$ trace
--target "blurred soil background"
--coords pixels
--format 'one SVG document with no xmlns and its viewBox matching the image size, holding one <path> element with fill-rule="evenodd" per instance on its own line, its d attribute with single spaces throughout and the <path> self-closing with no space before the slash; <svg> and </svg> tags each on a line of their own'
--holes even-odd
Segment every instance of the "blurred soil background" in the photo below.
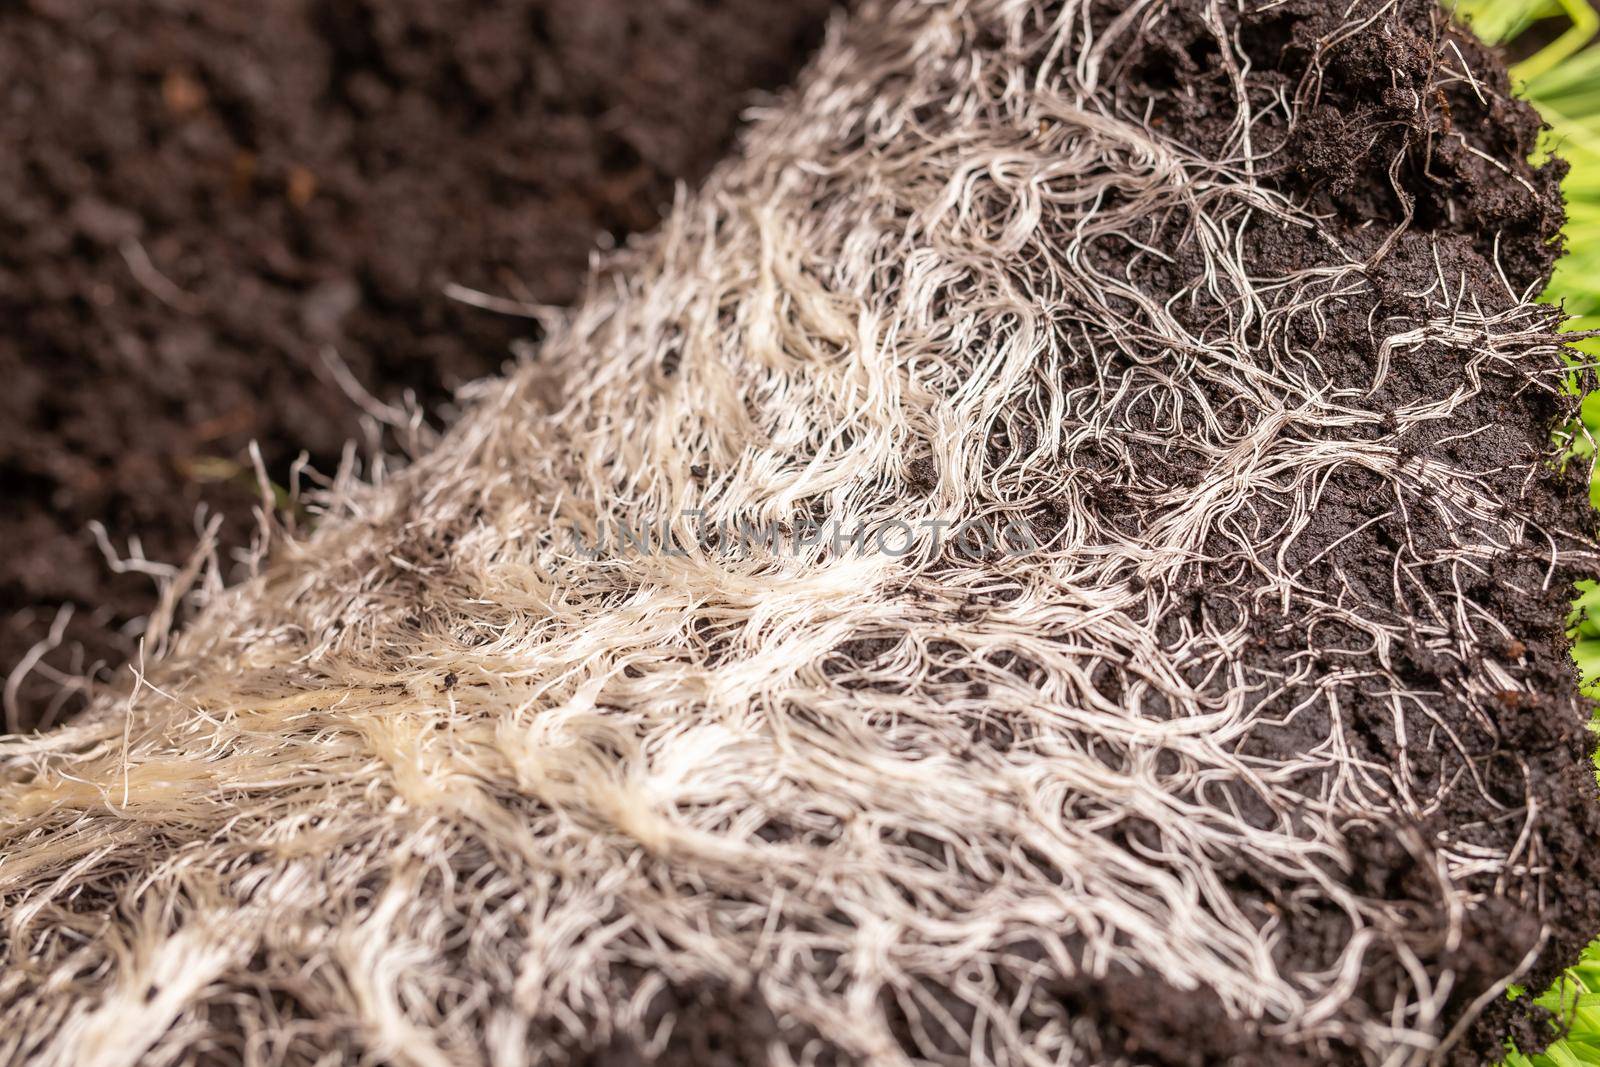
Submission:
<svg viewBox="0 0 1600 1067">
<path fill-rule="evenodd" d="M 257 440 L 271 480 L 283 486 L 301 449 L 327 474 L 359 427 L 360 410 L 322 356 L 331 348 L 360 385 L 388 403 L 410 392 L 424 409 L 437 410 L 461 383 L 497 370 L 536 323 L 468 306 L 443 294 L 451 282 L 516 301 L 567 304 L 579 296 L 590 251 L 656 224 L 678 181 L 697 181 L 728 148 L 742 109 L 791 78 L 817 43 L 834 0 L 204 0 L 25 0 L 0 7 L 0 451 L 0 678 L 48 636 L 63 604 L 75 608 L 56 648 L 7 692 L 8 727 L 25 729 L 69 715 L 82 697 L 63 697 L 61 675 L 112 676 L 136 650 L 139 620 L 155 603 L 149 576 L 112 573 L 88 526 L 99 520 L 122 555 L 133 542 L 149 559 L 180 563 L 197 544 L 196 508 L 223 515 L 224 560 L 250 540 L 259 495 L 246 447 Z"/>
</svg>

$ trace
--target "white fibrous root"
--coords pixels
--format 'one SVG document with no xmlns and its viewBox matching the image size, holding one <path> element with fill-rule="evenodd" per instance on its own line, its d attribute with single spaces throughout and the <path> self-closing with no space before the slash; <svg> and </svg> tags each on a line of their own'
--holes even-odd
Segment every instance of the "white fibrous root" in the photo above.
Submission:
<svg viewBox="0 0 1600 1067">
<path fill-rule="evenodd" d="M 0 741 L 1 1061 L 41 1065 L 332 1062 L 506 1066 L 577 1061 L 606 1048 L 662 1059 L 741 1004 L 770 1063 L 961 1063 L 977 1067 L 1182 1060 L 1145 1031 L 1246 1062 L 1426 1062 L 1532 966 L 1560 909 L 1542 771 L 1505 738 L 1519 706 L 1582 731 L 1573 693 L 1536 694 L 1525 664 L 1561 650 L 1483 590 L 1558 604 L 1570 569 L 1593 558 L 1586 536 L 1529 496 L 1552 477 L 1528 411 L 1555 409 L 1567 385 L 1553 312 L 1470 241 L 1416 215 L 1341 230 L 1282 170 L 1292 133 L 1332 77 L 1323 59 L 1418 8 L 1358 0 L 1306 48 L 1303 77 L 1263 80 L 1239 26 L 1274 5 L 1138 0 L 1117 11 L 1078 0 L 870 0 L 835 28 L 797 90 L 754 114 L 742 148 L 651 235 L 601 263 L 587 297 L 509 377 L 469 387 L 470 411 L 426 455 L 376 484 L 338 478 L 310 536 L 282 535 L 256 575 L 207 597 L 122 692 L 56 732 Z M 1152 104 L 1135 78 L 1182 8 L 1210 35 L 1209 72 L 1233 103 L 1212 137 Z M 1469 68 L 1438 22 L 1435 84 L 1487 100 L 1495 79 Z M 1396 262 L 1426 265 L 1426 279 L 1395 296 L 1374 279 Z M 1271 268 L 1273 241 L 1294 249 L 1294 266 Z M 1495 935 L 1488 971 L 1468 951 Z M 1506 463 L 1472 463 L 1492 438 Z"/>
</svg>

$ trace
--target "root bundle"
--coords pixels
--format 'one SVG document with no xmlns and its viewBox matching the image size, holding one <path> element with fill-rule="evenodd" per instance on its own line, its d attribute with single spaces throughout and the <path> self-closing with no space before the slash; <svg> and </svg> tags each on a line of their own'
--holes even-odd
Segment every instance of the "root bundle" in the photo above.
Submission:
<svg viewBox="0 0 1600 1067">
<path fill-rule="evenodd" d="M 314 535 L 282 541 L 256 576 L 205 601 L 179 634 L 153 634 L 137 685 L 58 732 L 0 742 L 1 1060 L 47 1064 L 319 1062 L 321 1056 L 424 1065 L 645 1061 L 799 1063 L 1421 1062 L 1498 1043 L 1482 1014 L 1573 947 L 1557 931 L 1600 923 L 1583 837 L 1598 829 L 1584 728 L 1559 629 L 1572 576 L 1594 562 L 1579 477 L 1555 469 L 1547 434 L 1569 404 L 1555 310 L 1534 304 L 1561 220 L 1556 168 L 1527 164 L 1535 124 L 1492 61 L 1422 2 L 906 0 L 866 3 L 835 31 L 796 92 L 755 118 L 740 154 L 676 206 L 662 231 L 604 261 L 579 312 L 557 317 L 536 359 L 471 389 L 472 410 L 428 455 L 375 485 L 337 479 Z M 1025 553 L 919 537 L 893 553 L 798 534 L 806 530 L 954 529 L 966 522 L 1030 532 Z M 703 530 L 666 550 L 592 551 L 611 530 Z M 783 550 L 726 536 L 749 527 L 783 530 Z"/>
</svg>

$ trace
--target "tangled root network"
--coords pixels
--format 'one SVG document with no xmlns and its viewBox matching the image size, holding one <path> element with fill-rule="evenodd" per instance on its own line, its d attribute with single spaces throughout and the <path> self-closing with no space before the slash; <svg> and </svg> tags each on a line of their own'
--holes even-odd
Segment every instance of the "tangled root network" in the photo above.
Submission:
<svg viewBox="0 0 1600 1067">
<path fill-rule="evenodd" d="M 1559 471 L 1549 433 L 1570 404 L 1555 311 L 1532 303 L 1556 253 L 1558 167 L 1527 164 L 1536 128 L 1494 61 L 1420 0 L 902 0 L 865 3 L 834 32 L 794 94 L 756 113 L 741 150 L 653 236 L 604 260 L 578 311 L 544 312 L 546 341 L 505 379 L 472 386 L 468 414 L 399 474 L 325 483 L 314 534 L 286 534 L 242 583 L 225 590 L 200 562 L 185 575 L 197 613 L 180 632 L 163 622 L 187 582 L 174 583 L 130 687 L 56 733 L 0 741 L 0 1061 L 17 1064 L 809 1064 L 1412 1063 L 1495 1054 L 1510 983 L 1539 981 L 1597 924 L 1594 784 L 1560 628 L 1573 576 L 1593 564 L 1578 471 Z"/>
</svg>

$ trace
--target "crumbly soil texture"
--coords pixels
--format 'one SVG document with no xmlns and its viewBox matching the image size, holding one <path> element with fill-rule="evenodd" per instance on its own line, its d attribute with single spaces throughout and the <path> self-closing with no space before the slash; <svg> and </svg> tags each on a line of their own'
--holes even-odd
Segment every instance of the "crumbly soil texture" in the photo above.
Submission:
<svg viewBox="0 0 1600 1067">
<path fill-rule="evenodd" d="M 786 83 L 819 39 L 833 0 L 290 0 L 280 3 L 146 0 L 110 5 L 74 0 L 29 0 L 0 8 L 0 322 L 0 546 L 0 677 L 48 634 L 62 604 L 77 609 L 56 647 L 14 696 L 21 727 L 70 713 L 52 671 L 110 676 L 135 652 L 137 621 L 155 605 L 154 585 L 144 573 L 112 573 L 88 528 L 102 522 L 120 554 L 180 563 L 197 544 L 196 507 L 223 514 L 222 559 L 250 542 L 259 495 L 246 446 L 257 440 L 270 478 L 283 487 L 302 449 L 318 471 L 333 472 L 346 441 L 360 435 L 360 409 L 323 359 L 328 351 L 385 404 L 410 394 L 433 414 L 460 384 L 496 370 L 537 323 L 468 306 L 443 294 L 451 282 L 517 302 L 565 305 L 579 296 L 592 249 L 655 224 L 679 180 L 696 181 L 723 153 L 752 94 Z"/>
<path fill-rule="evenodd" d="M 1378 339 L 1433 316 L 1426 303 L 1446 291 L 1463 305 L 1493 307 L 1540 292 L 1562 250 L 1561 160 L 1530 166 L 1541 124 L 1533 108 L 1513 98 L 1501 59 L 1427 2 L 1403 2 L 1354 33 L 1343 5 L 1294 0 L 1221 16 L 1251 65 L 1251 94 L 1263 112 L 1280 91 L 1301 105 L 1292 125 L 1261 121 L 1253 144 L 1269 148 L 1261 184 L 1317 211 L 1322 229 L 1251 227 L 1242 252 L 1252 277 L 1276 277 L 1345 256 L 1364 260 L 1364 292 L 1344 294 L 1292 326 L 1290 344 L 1309 354 L 1331 386 L 1372 383 L 1357 405 L 1385 416 L 1370 434 L 1406 466 L 1442 461 L 1471 479 L 1491 513 L 1531 518 L 1524 543 L 1485 543 L 1477 561 L 1464 567 L 1458 553 L 1488 528 L 1455 520 L 1391 478 L 1347 468 L 1323 485 L 1315 510 L 1281 550 L 1293 579 L 1330 594 L 1328 614 L 1313 624 L 1314 648 L 1304 648 L 1305 620 L 1280 616 L 1235 594 L 1253 580 L 1247 565 L 1201 566 L 1185 616 L 1167 621 L 1172 634 L 1217 632 L 1244 623 L 1237 659 L 1243 677 L 1363 675 L 1351 702 L 1255 729 L 1238 751 L 1276 765 L 1341 737 L 1353 766 L 1388 767 L 1421 802 L 1413 817 L 1346 827 L 1356 889 L 1386 898 L 1417 919 L 1420 955 L 1460 970 L 1447 1015 L 1488 996 L 1489 980 L 1538 953 L 1523 983 L 1542 989 L 1600 929 L 1600 878 L 1592 848 L 1600 829 L 1587 702 L 1578 697 L 1563 624 L 1575 580 L 1594 574 L 1587 470 L 1560 469 L 1549 442 L 1574 416 L 1571 396 L 1511 374 L 1467 371 L 1476 337 L 1430 338 L 1400 355 Z M 1212 24 L 1217 8 L 1200 0 L 1176 3 L 1126 61 L 1131 92 L 1148 97 L 1152 124 L 1191 144 L 1223 143 L 1241 112 Z M 1170 990 L 1153 1000 L 1111 990 L 1103 1023 L 1137 1063 L 1290 1062 L 1247 1031 L 1201 1025 L 1184 1041 L 1159 1017 L 1205 1019 L 1216 1011 L 1207 994 Z M 1422 841 L 1509 845 L 1533 811 L 1544 822 L 1508 893 L 1499 873 L 1474 882 L 1482 901 L 1459 944 L 1439 935 L 1445 902 Z M 1270 875 L 1242 864 L 1230 884 L 1242 907 L 1285 912 L 1278 953 L 1309 971 L 1332 962 L 1328 950 L 1349 936 L 1342 917 L 1295 912 Z M 1557 1029 L 1548 1017 L 1495 995 L 1449 1058 L 1462 1066 L 1498 1062 L 1509 1034 L 1525 1052 L 1543 1048 Z M 1095 266 L 1130 278 L 1157 300 L 1191 290 L 1204 268 L 1200 256 L 1157 257 L 1131 245 Z M 1380 651 L 1368 630 L 1338 621 L 1342 604 L 1399 627 L 1430 620 L 1399 647 Z M 1184 484 L 1182 452 L 1134 445 L 1153 484 Z M 1483 388 L 1443 420 L 1408 424 L 1405 415 L 1473 380 Z M 1371 1005 L 1384 1004 L 1402 959 L 1370 959 L 1358 983 Z M 1421 722 L 1394 714 L 1400 694 L 1422 695 L 1432 708 Z M 1331 1043 L 1306 1062 L 1364 1062 L 1360 1051 Z M 1194 220 L 1154 222 L 1145 242 L 1172 251 L 1162 238 Z M 1111 517 L 1136 508 L 1109 491 L 1103 505 Z M 1562 542 L 1562 563 L 1540 528 Z M 1244 818 L 1267 818 L 1245 798 Z M 1208 301 L 1191 300 L 1199 327 Z"/>
</svg>

